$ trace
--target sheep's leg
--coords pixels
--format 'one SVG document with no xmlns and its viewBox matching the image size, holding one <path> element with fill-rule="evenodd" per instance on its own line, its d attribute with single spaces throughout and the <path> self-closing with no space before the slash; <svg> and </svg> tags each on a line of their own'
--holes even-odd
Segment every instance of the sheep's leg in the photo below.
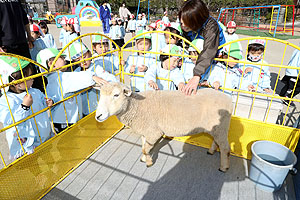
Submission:
<svg viewBox="0 0 300 200">
<path fill-rule="evenodd" d="M 141 137 L 142 143 L 142 152 L 146 151 L 145 150 L 145 146 L 146 140 L 145 136 L 143 136 Z M 140 160 L 142 162 L 146 162 L 146 155 L 143 153 Z"/>
<path fill-rule="evenodd" d="M 221 165 L 219 169 L 220 171 L 225 172 L 229 169 L 229 162 L 230 148 L 227 137 L 227 134 L 224 135 L 226 135 L 226 139 L 223 138 L 221 141 L 221 139 L 217 139 L 217 137 L 215 140 L 220 149 L 220 158 L 221 162 L 220 166 Z"/>
<path fill-rule="evenodd" d="M 141 160 L 141 161 L 146 162 L 147 167 L 149 167 L 153 165 L 152 156 L 151 158 L 150 152 L 154 145 L 161 137 L 162 136 L 158 134 L 158 135 L 153 134 L 152 136 L 151 134 L 151 138 L 145 138 L 147 137 L 142 138 L 143 143 L 143 147 L 142 150 L 143 154 Z"/>
<path fill-rule="evenodd" d="M 215 142 L 214 139 L 213 141 L 210 148 L 207 152 L 207 154 L 213 155 L 215 151 L 216 151 L 218 146 Z"/>
</svg>

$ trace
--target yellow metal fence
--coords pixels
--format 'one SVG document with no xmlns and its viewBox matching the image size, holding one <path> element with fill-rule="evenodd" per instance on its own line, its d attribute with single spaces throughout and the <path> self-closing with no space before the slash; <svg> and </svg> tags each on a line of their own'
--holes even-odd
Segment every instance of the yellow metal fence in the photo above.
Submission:
<svg viewBox="0 0 300 200">
<path fill-rule="evenodd" d="M 24 157 L 12 161 L 2 155 L 0 151 L 3 167 L 0 171 L 0 199 L 35 199 L 40 197 L 87 158 L 98 148 L 121 129 L 123 125 L 114 117 L 103 123 L 97 123 L 94 118 L 94 114 L 88 99 L 89 115 L 80 119 L 74 124 L 69 124 L 66 113 L 67 128 L 58 134 L 52 127 L 54 136 L 36 148 L 33 154 L 27 155 L 23 148 Z M 247 56 L 247 48 L 251 39 L 262 39 L 266 41 L 263 59 L 268 60 L 269 64 L 257 63 L 261 71 L 264 65 L 276 71 L 273 82 L 272 93 L 265 93 L 241 90 L 240 88 L 226 88 L 226 76 L 220 92 L 235 92 L 234 113 L 231 123 L 229 138 L 232 154 L 249 159 L 251 155 L 250 146 L 255 140 L 271 140 L 282 144 L 295 151 L 299 136 L 299 129 L 284 126 L 286 120 L 290 113 L 290 102 L 300 102 L 298 99 L 285 97 L 280 97 L 276 93 L 282 71 L 286 68 L 300 69 L 296 66 L 287 66 L 289 56 L 293 50 L 300 50 L 298 46 L 285 41 L 272 38 L 245 38 L 228 43 L 220 48 L 239 42 L 244 49 L 243 57 Z M 44 78 L 51 73 L 59 74 L 61 69 L 54 69 L 55 63 L 64 51 L 70 58 L 70 45 L 75 42 L 86 44 L 92 54 L 93 52 L 92 35 L 99 35 L 109 40 L 110 51 L 97 55 L 93 55 L 89 58 L 82 59 L 78 61 L 69 61 L 61 68 L 68 68 L 71 73 L 76 66 L 88 60 L 99 59 L 98 63 L 102 63 L 102 67 L 107 71 L 111 71 L 120 81 L 130 84 L 135 77 L 142 77 L 145 75 L 124 72 L 124 64 L 130 55 L 141 53 L 145 61 L 147 53 L 154 55 L 154 66 L 160 63 L 156 56 L 163 54 L 157 49 L 136 50 L 135 39 L 140 36 L 144 36 L 149 33 L 143 33 L 132 38 L 121 48 L 117 46 L 114 41 L 102 34 L 90 33 L 79 37 L 63 48 L 50 67 L 42 66 L 33 61 L 28 60 L 45 71 L 44 72 L 5 84 L 0 77 L 2 94 L 7 100 L 7 88 L 12 85 L 23 82 L 32 78 L 40 77 Z M 52 106 L 39 111 L 19 121 L 15 121 L 11 108 L 10 113 L 13 123 L 1 129 L 0 134 L 4 134 L 7 129 L 15 129 L 20 145 L 23 146 L 18 133 L 18 125 L 32 118 L 43 112 L 47 112 L 53 126 L 52 113 L 56 106 L 64 103 L 72 98 L 76 99 L 75 103 L 78 104 L 77 98 L 81 98 L 82 93 L 87 93 L 88 98 L 91 91 L 91 87 L 74 93 L 68 96 L 64 96 Z M 194 136 L 177 138 L 174 139 L 208 148 L 212 140 L 206 133 Z M 168 32 L 156 31 L 154 35 L 157 47 L 160 37 L 166 35 L 172 35 L 181 39 L 183 48 L 191 46 L 198 48 L 180 36 Z M 240 101 L 244 96 L 253 103 L 246 105 L 249 111 L 247 117 L 239 115 Z M 185 50 L 180 54 L 163 53 L 169 56 L 177 56 L 186 60 L 197 57 L 189 55 Z M 281 46 L 282 53 L 276 53 L 283 56 L 272 59 L 273 46 Z M 283 100 L 291 100 L 287 107 L 273 108 L 272 104 L 277 104 Z M 270 114 L 273 119 L 282 114 L 281 124 L 269 123 Z M 254 102 L 260 100 L 266 103 L 263 109 L 258 111 Z M 21 60 L 26 58 L 10 54 L 0 53 L 1 56 L 12 56 Z M 244 60 L 234 61 L 244 66 L 248 64 L 254 65 Z M 214 60 L 224 62 L 228 69 L 228 59 L 217 58 Z M 254 117 L 257 112 L 264 112 L 261 120 Z M 168 85 L 172 80 L 168 78 L 157 77 L 157 79 L 168 81 Z M 52 98 L 47 96 L 47 89 L 44 80 L 45 97 Z M 116 60 L 118 68 L 115 72 L 114 67 Z M 99 66 L 92 62 L 94 70 Z M 116 45 L 116 49 L 112 50 L 112 44 Z M 239 83 L 243 82 L 242 76 Z M 272 58 L 270 63 L 268 57 Z M 261 79 L 258 77 L 258 84 Z M 38 122 L 34 121 L 36 126 Z"/>
</svg>

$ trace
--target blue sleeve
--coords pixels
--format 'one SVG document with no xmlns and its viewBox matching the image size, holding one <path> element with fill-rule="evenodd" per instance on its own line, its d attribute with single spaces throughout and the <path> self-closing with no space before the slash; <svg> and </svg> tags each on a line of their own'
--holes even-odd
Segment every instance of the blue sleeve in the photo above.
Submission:
<svg viewBox="0 0 300 200">
<path fill-rule="evenodd" d="M 182 82 L 183 83 L 185 83 L 183 74 L 181 72 L 179 69 L 180 68 L 177 68 L 173 70 L 170 75 L 170 79 L 173 81 L 176 86 L 180 85 L 178 84 Z"/>
<path fill-rule="evenodd" d="M 133 62 L 133 56 L 131 55 L 129 56 L 128 57 L 124 67 L 124 71 L 127 73 L 131 72 L 130 71 L 130 67 L 132 66 Z"/>
<path fill-rule="evenodd" d="M 95 75 L 95 73 L 91 71 L 81 71 L 79 72 L 67 72 L 61 73 L 61 84 L 63 87 L 63 93 L 65 94 L 71 92 L 75 92 L 86 88 L 95 84 L 94 80 L 92 78 L 93 75 Z"/>
<path fill-rule="evenodd" d="M 122 38 L 124 38 L 126 33 L 125 34 L 125 30 L 123 26 L 121 28 L 121 34 Z"/>
<path fill-rule="evenodd" d="M 222 69 L 216 65 L 215 65 L 211 73 L 208 78 L 208 80 L 207 80 L 210 85 L 213 85 L 214 82 L 218 81 L 220 82 L 220 86 L 222 86 L 224 83 L 224 77 L 225 75 Z"/>
<path fill-rule="evenodd" d="M 144 80 L 145 80 L 146 87 L 148 87 L 148 84 L 151 79 L 152 81 L 156 82 L 157 71 L 157 67 L 155 66 L 156 67 L 152 67 L 147 70 L 145 74 Z"/>
<path fill-rule="evenodd" d="M 59 39 L 60 42 L 62 43 L 64 39 L 64 30 L 63 28 L 60 32 Z"/>
</svg>

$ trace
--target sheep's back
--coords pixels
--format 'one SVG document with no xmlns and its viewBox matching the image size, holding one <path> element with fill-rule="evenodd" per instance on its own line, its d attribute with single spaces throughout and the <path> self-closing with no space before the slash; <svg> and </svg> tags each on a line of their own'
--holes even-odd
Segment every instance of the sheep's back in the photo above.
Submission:
<svg viewBox="0 0 300 200">
<path fill-rule="evenodd" d="M 180 136 L 189 133 L 206 132 L 210 132 L 215 125 L 220 124 L 220 121 L 224 118 L 230 118 L 232 110 L 232 102 L 230 97 L 218 91 L 209 88 L 198 90 L 196 95 L 188 96 L 179 91 L 147 91 L 140 94 L 146 97 L 145 98 L 142 103 L 142 108 L 143 117 L 149 124 L 149 126 L 156 126 L 167 135 L 171 132 L 171 136 Z"/>
</svg>

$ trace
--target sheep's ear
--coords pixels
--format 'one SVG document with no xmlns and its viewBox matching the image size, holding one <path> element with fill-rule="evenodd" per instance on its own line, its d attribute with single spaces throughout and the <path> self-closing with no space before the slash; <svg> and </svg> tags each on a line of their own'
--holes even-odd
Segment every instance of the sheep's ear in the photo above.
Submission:
<svg viewBox="0 0 300 200">
<path fill-rule="evenodd" d="M 93 88 L 97 90 L 100 90 L 101 89 L 101 85 L 100 85 L 96 83 L 96 84 L 93 85 Z"/>
<path fill-rule="evenodd" d="M 125 97 L 126 96 L 131 96 L 132 92 L 131 88 L 129 86 L 125 85 L 124 85 L 123 89 Z"/>
</svg>

